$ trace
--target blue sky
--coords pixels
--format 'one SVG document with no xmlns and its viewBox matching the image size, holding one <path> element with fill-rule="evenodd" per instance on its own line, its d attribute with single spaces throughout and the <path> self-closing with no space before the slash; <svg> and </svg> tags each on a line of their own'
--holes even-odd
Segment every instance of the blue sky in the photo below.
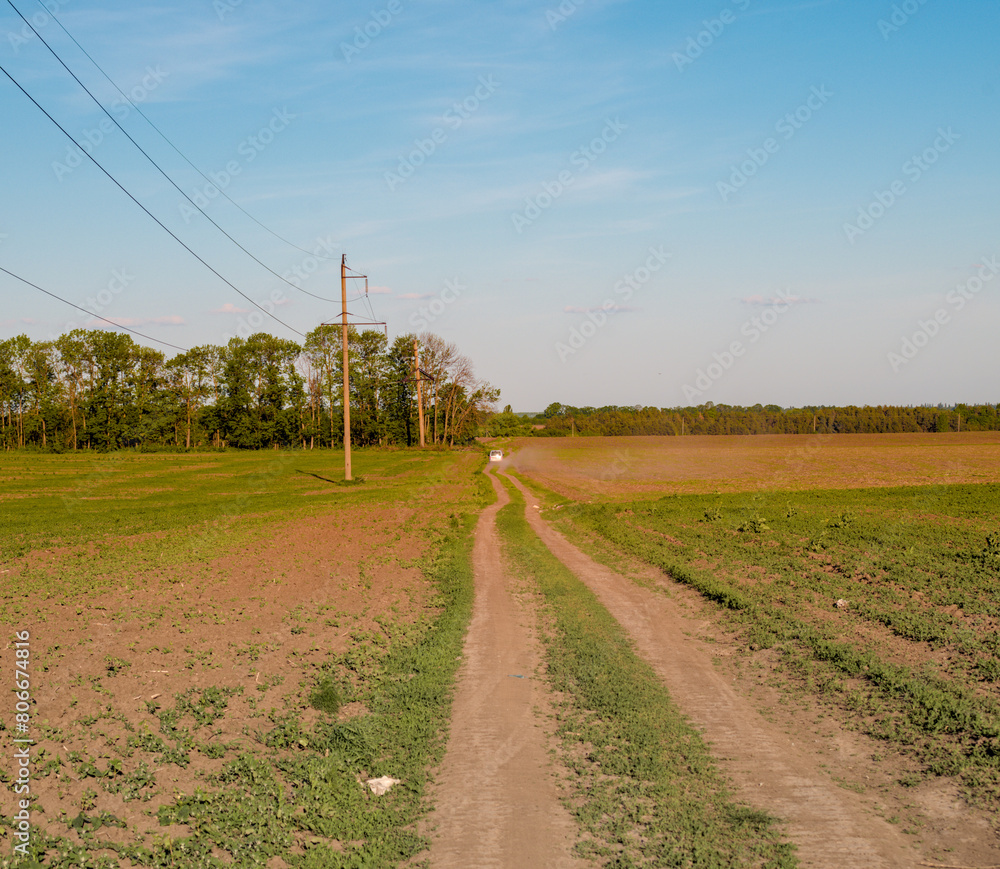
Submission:
<svg viewBox="0 0 1000 869">
<path fill-rule="evenodd" d="M 223 0 L 169 4 L 47 0 L 61 23 L 187 157 L 254 218 L 301 249 L 286 245 L 218 195 L 126 104 L 36 1 L 14 0 L 40 33 L 190 197 L 206 196 L 206 212 L 269 267 L 332 303 L 309 297 L 262 269 L 191 208 L 117 130 L 101 132 L 101 112 L 6 4 L 0 11 L 1 64 L 74 136 L 94 141 L 93 155 L 135 196 L 228 280 L 302 334 L 339 314 L 339 255 L 370 278 L 370 307 L 354 301 L 351 311 L 388 322 L 390 336 L 428 328 L 456 344 L 516 410 L 539 410 L 555 400 L 574 405 L 808 404 L 904 404 L 1000 401 L 995 375 L 998 365 L 1000 62 L 995 49 L 1000 7 L 994 0 L 652 2 L 648 0 L 274 2 Z M 273 321 L 251 318 L 252 306 L 175 242 L 88 161 L 73 160 L 71 143 L 6 77 L 0 76 L 2 195 L 0 202 L 0 265 L 90 310 L 182 347 L 221 342 L 249 325 L 292 339 L 298 335 Z M 0 334 L 49 338 L 88 318 L 0 273 Z"/>
</svg>

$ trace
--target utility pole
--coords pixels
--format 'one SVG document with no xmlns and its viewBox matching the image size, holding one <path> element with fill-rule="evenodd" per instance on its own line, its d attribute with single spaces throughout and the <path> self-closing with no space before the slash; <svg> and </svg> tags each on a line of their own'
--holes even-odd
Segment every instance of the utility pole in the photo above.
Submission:
<svg viewBox="0 0 1000 869">
<path fill-rule="evenodd" d="M 343 401 L 345 481 L 352 481 L 350 417 L 349 390 L 349 360 L 348 337 L 348 321 L 346 283 L 346 254 L 342 254 L 341 276 L 342 292 L 342 347 L 343 369 Z"/>
<path fill-rule="evenodd" d="M 368 291 L 367 276 L 358 274 L 347 275 L 346 254 L 343 254 L 341 267 L 342 307 L 341 323 L 342 329 L 343 404 L 344 410 L 344 440 L 345 462 L 345 481 L 353 481 L 351 462 L 350 405 L 349 380 L 349 361 L 348 320 L 346 285 L 347 279 L 364 279 L 366 296 Z M 362 325 L 387 325 L 380 321 L 368 321 Z M 322 325 L 334 325 L 325 323 Z"/>
<path fill-rule="evenodd" d="M 415 337 L 414 342 L 415 366 L 415 377 L 417 386 L 419 433 L 420 447 L 425 448 L 425 434 L 422 395 L 422 381 L 421 372 L 419 364 L 419 341 Z"/>
</svg>

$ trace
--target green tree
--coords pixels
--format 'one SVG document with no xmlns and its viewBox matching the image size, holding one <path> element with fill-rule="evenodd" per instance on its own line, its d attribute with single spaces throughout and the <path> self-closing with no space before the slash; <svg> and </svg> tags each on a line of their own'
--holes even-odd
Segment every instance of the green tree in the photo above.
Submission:
<svg viewBox="0 0 1000 869">
<path fill-rule="evenodd" d="M 123 443 L 126 432 L 126 414 L 128 410 L 129 388 L 128 380 L 133 362 L 134 343 L 129 335 L 99 330 L 91 330 L 86 333 L 90 387 L 85 401 L 85 411 L 90 423 L 87 430 L 88 445 L 104 451 L 118 449 Z"/>
<path fill-rule="evenodd" d="M 223 353 L 222 391 L 219 401 L 222 431 L 225 441 L 238 448 L 256 448 L 298 442 L 300 433 L 295 406 L 301 406 L 303 378 L 295 371 L 295 362 L 302 348 L 294 342 L 264 333 L 257 333 L 246 339 L 232 338 Z"/>
<path fill-rule="evenodd" d="M 369 329 L 349 332 L 350 391 L 352 408 L 351 422 L 352 436 L 356 443 L 363 445 L 386 444 L 388 429 L 385 410 L 391 400 L 389 360 L 387 354 L 387 339 L 383 332 Z"/>
<path fill-rule="evenodd" d="M 59 383 L 57 375 L 57 352 L 53 342 L 33 342 L 24 357 L 24 365 L 27 376 L 28 396 L 32 412 L 25 440 L 33 440 L 44 448 L 49 447 L 50 435 L 57 435 L 57 427 L 62 408 L 59 398 Z"/>
<path fill-rule="evenodd" d="M 0 371 L 5 409 L 13 447 L 21 447 L 25 446 L 24 415 L 28 401 L 28 384 L 27 380 L 28 358 L 32 343 L 28 336 L 22 334 L 6 340 L 0 344 L 0 353 L 3 359 L 3 367 Z"/>
<path fill-rule="evenodd" d="M 339 415 L 336 410 L 342 403 L 342 345 L 341 326 L 321 325 L 307 333 L 303 349 L 314 414 L 318 422 L 321 412 L 329 424 L 327 431 L 328 442 L 331 447 L 342 443 L 342 408 Z"/>
<path fill-rule="evenodd" d="M 387 353 L 387 374 L 385 407 L 386 417 L 386 428 L 389 440 L 394 443 L 412 445 L 417 425 L 417 395 L 414 364 L 415 360 L 413 346 L 417 336 L 410 334 L 396 336 Z"/>
<path fill-rule="evenodd" d="M 166 366 L 169 382 L 183 415 L 182 419 L 185 435 L 185 448 L 190 449 L 201 411 L 209 400 L 214 397 L 212 370 L 217 356 L 216 348 L 207 345 L 194 348 L 171 359 Z"/>
</svg>

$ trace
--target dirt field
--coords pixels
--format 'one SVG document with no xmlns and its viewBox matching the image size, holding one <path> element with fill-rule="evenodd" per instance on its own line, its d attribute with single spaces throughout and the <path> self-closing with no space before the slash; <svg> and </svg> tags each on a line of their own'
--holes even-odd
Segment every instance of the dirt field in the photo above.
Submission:
<svg viewBox="0 0 1000 869">
<path fill-rule="evenodd" d="M 148 866 L 241 865 L 348 865 L 376 835 L 336 827 L 345 818 L 387 816 L 419 789 L 404 782 L 388 799 L 371 797 L 362 779 L 387 773 L 369 747 L 371 711 L 359 698 L 416 676 L 426 666 L 406 663 L 398 674 L 381 669 L 390 649 L 421 632 L 441 611 L 440 590 L 427 578 L 427 558 L 481 506 L 479 455 L 437 456 L 361 453 L 365 484 L 345 489 L 322 457 L 146 457 L 106 460 L 28 457 L 0 469 L 0 498 L 10 520 L 1 537 L 0 602 L 9 631 L 3 654 L 14 661 L 14 631 L 31 631 L 33 831 L 54 837 L 45 865 Z M 698 593 L 592 539 L 585 546 L 615 564 L 612 572 L 551 534 L 529 498 L 528 516 L 544 542 L 598 593 L 666 683 L 675 700 L 714 744 L 717 756 L 747 802 L 780 817 L 807 866 L 1000 866 L 996 823 L 963 803 L 954 780 L 918 778 L 914 759 L 863 736 L 833 705 L 793 684 L 774 650 L 750 651 Z M 417 831 L 432 840 L 432 866 L 579 865 L 571 850 L 575 832 L 543 767 L 550 762 L 546 695 L 534 672 L 545 669 L 532 610 L 518 590 L 519 577 L 505 576 L 491 518 L 499 504 L 481 513 L 474 558 L 477 599 L 458 680 L 447 751 L 428 794 L 439 809 L 417 825 L 411 812 L 396 853 L 421 853 Z M 641 438 L 516 441 L 507 466 L 570 500 L 620 500 L 655 494 L 996 482 L 1000 476 L 1000 436 L 967 434 L 821 437 Z M 346 698 L 331 719 L 309 697 L 330 673 Z M 3 765 L 0 814 L 10 820 L 16 811 L 11 765 Z M 186 841 L 201 843 L 197 859 L 174 850 Z M 133 861 L 120 857 L 124 844 L 148 849 Z M 372 865 L 409 865 L 398 858 L 373 856 Z M 765 574 L 747 570 L 747 586 L 761 585 Z M 3 713 L 3 735 L 13 737 L 11 714 Z M 218 812 L 230 825 L 214 839 Z M 333 736 L 346 754 L 330 756 Z M 457 645 L 446 656 L 456 668 Z"/>
<path fill-rule="evenodd" d="M 7 470 L 6 493 L 22 513 L 17 523 L 25 532 L 3 537 L 4 553 L 23 552 L 0 565 L 0 598 L 8 631 L 2 647 L 6 661 L 14 662 L 14 631 L 30 632 L 32 842 L 50 837 L 47 866 L 103 865 L 203 865 L 206 859 L 287 867 L 315 847 L 350 852 L 335 836 L 273 830 L 261 829 L 261 814 L 275 811 L 238 778 L 228 789 L 246 800 L 245 819 L 215 836 L 220 843 L 202 854 L 171 853 L 177 842 L 199 830 L 197 823 L 163 823 L 180 796 L 214 792 L 247 751 L 277 765 L 296 764 L 330 728 L 360 726 L 370 717 L 362 698 L 386 654 L 440 612 L 439 593 L 424 570 L 454 511 L 468 509 L 471 471 L 479 455 L 414 459 L 362 454 L 356 463 L 372 482 L 345 489 L 335 483 L 323 456 L 244 456 L 77 461 L 41 458 Z M 330 676 L 343 700 L 332 719 L 309 703 L 318 682 Z M 138 534 L 114 534 L 145 501 L 154 506 L 144 524 L 171 528 Z M 7 820 L 17 812 L 10 764 L 1 767 L 0 813 Z M 136 863 L 107 847 L 114 844 L 147 849 Z M 186 502 L 216 504 L 207 521 Z M 364 805 L 364 784 L 351 778 L 352 799 Z M 32 523 L 23 514 L 33 509 L 51 520 Z M 2 866 L 12 851 L 7 830 L 0 860 Z M 13 709 L 0 728 L 13 736 Z M 171 485 L 149 485 L 149 478 L 164 476 Z M 270 773 L 250 769 L 247 779 Z M 204 484 L 213 491 L 192 496 Z"/>
<path fill-rule="evenodd" d="M 1000 432 L 969 433 L 858 435 L 801 435 L 514 439 L 510 464 L 552 490 L 575 500 L 603 497 L 625 498 L 657 493 L 681 492 L 702 493 L 771 489 L 850 488 L 1000 481 Z"/>
</svg>

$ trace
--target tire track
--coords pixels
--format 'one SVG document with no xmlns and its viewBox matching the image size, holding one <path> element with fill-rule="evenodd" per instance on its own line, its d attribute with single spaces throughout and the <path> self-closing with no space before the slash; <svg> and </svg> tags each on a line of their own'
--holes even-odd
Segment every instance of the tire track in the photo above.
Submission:
<svg viewBox="0 0 1000 869">
<path fill-rule="evenodd" d="M 874 814 L 865 799 L 836 785 L 820 768 L 817 759 L 764 718 L 729 686 L 713 666 L 711 652 L 688 636 L 697 625 L 669 599 L 636 584 L 590 558 L 544 522 L 534 507 L 535 497 L 518 481 L 508 477 L 526 498 L 526 520 L 551 552 L 588 586 L 631 636 L 639 654 L 656 670 L 681 710 L 701 729 L 722 769 L 730 776 L 743 800 L 782 819 L 787 837 L 797 846 L 799 859 L 806 866 L 836 869 L 898 869 L 915 866 L 921 858 L 897 829 Z"/>
<path fill-rule="evenodd" d="M 546 736 L 535 710 L 548 708 L 545 686 L 535 674 L 541 660 L 532 607 L 513 593 L 503 567 L 495 520 L 496 514 L 510 499 L 495 476 L 488 473 L 499 500 L 481 513 L 476 529 L 474 549 L 475 602 L 452 709 L 452 721 L 446 754 L 431 793 L 436 806 L 428 822 L 431 827 L 430 864 L 437 869 L 521 869 L 583 869 L 592 865 L 570 854 L 579 832 L 567 810 L 562 806 L 547 750 Z"/>
</svg>

